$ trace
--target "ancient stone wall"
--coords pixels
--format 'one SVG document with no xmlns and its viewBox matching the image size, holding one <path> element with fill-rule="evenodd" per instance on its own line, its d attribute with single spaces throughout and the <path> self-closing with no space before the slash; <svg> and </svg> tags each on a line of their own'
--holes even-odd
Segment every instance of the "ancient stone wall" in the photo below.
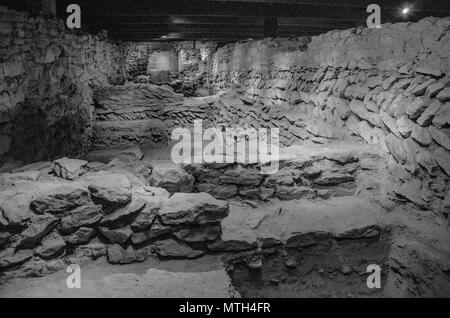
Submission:
<svg viewBox="0 0 450 318">
<path fill-rule="evenodd" d="M 125 66 L 126 76 L 128 81 L 132 81 L 138 76 L 143 75 L 147 75 L 148 55 L 148 47 L 147 43 L 143 42 L 136 43 L 134 42 L 123 43 L 123 47 L 125 55 Z"/>
<path fill-rule="evenodd" d="M 73 33 L 66 28 L 63 22 L 39 17 L 33 17 L 0 6 L 0 163 L 10 156 L 26 162 L 66 155 L 76 156 L 89 148 L 94 112 L 91 87 L 123 82 L 123 54 L 117 46 L 108 42 L 100 36 Z"/>
<path fill-rule="evenodd" d="M 177 94 L 170 87 L 150 84 L 139 84 L 132 83 L 122 86 L 106 86 L 95 90 L 94 97 L 96 108 L 96 120 L 94 127 L 93 149 L 127 148 L 137 144 L 156 146 L 167 145 L 171 130 L 178 127 L 183 127 L 194 123 L 194 120 L 203 120 L 206 126 L 214 121 L 217 117 L 218 112 L 217 105 L 217 97 L 196 97 L 184 99 L 182 94 Z"/>
<path fill-rule="evenodd" d="M 235 88 L 238 93 L 233 99 L 224 102 L 223 114 L 224 122 L 252 126 L 281 127 L 282 143 L 286 145 L 305 139 L 311 139 L 322 144 L 334 139 L 358 138 L 379 146 L 390 155 L 389 171 L 395 181 L 392 193 L 399 198 L 411 201 L 423 208 L 448 213 L 448 189 L 450 170 L 450 54 L 450 19 L 427 18 L 416 23 L 384 24 L 381 29 L 353 29 L 341 31 L 332 31 L 309 39 L 252 41 L 228 45 L 219 49 L 215 55 L 211 69 L 210 82 L 215 90 Z"/>
</svg>

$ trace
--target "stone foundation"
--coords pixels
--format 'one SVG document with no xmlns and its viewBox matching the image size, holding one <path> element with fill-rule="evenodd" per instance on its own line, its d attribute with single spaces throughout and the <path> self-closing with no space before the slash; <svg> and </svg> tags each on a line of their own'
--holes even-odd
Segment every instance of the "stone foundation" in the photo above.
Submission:
<svg viewBox="0 0 450 318">
<path fill-rule="evenodd" d="M 231 123 L 242 126 L 265 127 L 280 127 L 281 143 L 287 145 L 308 140 L 323 143 L 338 139 L 352 140 L 356 138 L 379 147 L 391 155 L 389 170 L 393 178 L 397 180 L 397 186 L 393 191 L 397 196 L 438 213 L 447 213 L 442 200 L 448 195 L 450 170 L 447 163 L 450 159 L 449 144 L 450 136 L 448 111 L 450 106 L 449 87 L 449 19 L 428 18 L 416 23 L 399 23 L 391 25 L 383 25 L 381 29 L 356 29 L 329 32 L 311 39 L 300 39 L 293 41 L 270 40 L 252 41 L 228 45 L 218 50 L 213 59 L 210 82 L 216 90 L 234 88 L 237 94 L 232 94 L 231 101 L 222 100 L 221 117 L 225 125 Z"/>
</svg>

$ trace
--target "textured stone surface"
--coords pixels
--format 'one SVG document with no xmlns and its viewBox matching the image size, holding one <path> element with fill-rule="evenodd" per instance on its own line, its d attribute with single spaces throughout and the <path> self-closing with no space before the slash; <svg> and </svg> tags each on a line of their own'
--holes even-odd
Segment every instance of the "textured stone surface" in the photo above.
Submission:
<svg viewBox="0 0 450 318">
<path fill-rule="evenodd" d="M 132 237 L 131 239 L 133 244 L 137 245 L 152 241 L 171 232 L 171 228 L 168 226 L 162 225 L 159 221 L 155 221 L 151 226 L 143 231 L 133 233 Z"/>
<path fill-rule="evenodd" d="M 164 203 L 162 205 L 159 215 L 163 223 L 167 225 L 198 224 L 204 224 L 217 222 L 224 218 L 228 213 L 228 204 L 226 201 L 218 200 L 206 193 L 194 193 L 190 194 L 186 193 L 176 193 Z"/>
<path fill-rule="evenodd" d="M 108 261 L 113 264 L 127 264 L 145 261 L 148 257 L 149 253 L 147 249 L 135 250 L 130 246 L 126 249 L 122 248 L 120 245 L 117 244 L 110 246 L 107 250 Z"/>
<path fill-rule="evenodd" d="M 84 227 L 93 227 L 103 218 L 102 209 L 101 205 L 88 204 L 83 206 L 76 208 L 65 215 L 61 220 L 60 228 L 63 233 L 67 234 L 71 234 L 78 230 L 79 228 Z"/>
<path fill-rule="evenodd" d="M 52 232 L 45 237 L 43 239 L 40 246 L 36 250 L 37 255 L 46 260 L 55 258 L 59 256 L 64 252 L 66 245 L 65 241 L 60 234 L 56 232 Z"/>
<path fill-rule="evenodd" d="M 149 181 L 152 186 L 166 189 L 170 193 L 180 192 L 184 192 L 188 193 L 193 191 L 194 178 L 188 173 L 182 169 L 179 165 L 172 163 L 158 163 L 153 166 L 153 170 Z"/>
<path fill-rule="evenodd" d="M 90 198 L 89 193 L 85 188 L 78 185 L 65 185 L 51 190 L 45 193 L 31 202 L 31 207 L 36 213 L 40 214 L 45 213 L 60 214 L 68 211 L 74 208 L 82 206 L 91 202 Z"/>
<path fill-rule="evenodd" d="M 101 234 L 108 239 L 108 241 L 112 243 L 123 244 L 130 238 L 133 233 L 133 232 L 129 226 L 127 226 L 127 227 L 119 229 L 113 230 L 103 227 L 99 227 L 98 229 Z"/>
<path fill-rule="evenodd" d="M 70 236 L 66 238 L 68 239 L 66 240 L 69 244 L 76 245 L 89 243 L 90 240 L 95 236 L 96 232 L 96 230 L 92 228 L 85 227 L 81 227 L 74 233 Z"/>
<path fill-rule="evenodd" d="M 83 174 L 86 172 L 85 167 L 88 162 L 84 160 L 75 159 L 71 159 L 66 157 L 56 160 L 52 164 L 52 170 L 55 175 L 62 178 L 70 180 L 75 180 L 79 178 Z"/>
<path fill-rule="evenodd" d="M 118 187 L 116 182 L 111 182 L 110 186 L 104 186 L 93 184 L 89 185 L 89 189 L 92 199 L 96 204 L 101 204 L 106 214 L 110 214 L 111 213 L 118 208 L 123 207 L 131 201 L 131 193 L 125 189 Z"/>
<path fill-rule="evenodd" d="M 58 219 L 49 214 L 44 214 L 42 215 L 34 216 L 31 221 L 31 223 L 27 229 L 20 234 L 20 240 L 18 246 L 21 248 L 34 248 L 40 241 L 44 236 L 50 232 L 56 227 L 59 222 Z"/>
<path fill-rule="evenodd" d="M 197 258 L 203 255 L 205 253 L 199 250 L 195 250 L 186 245 L 179 243 L 174 240 L 171 239 L 159 242 L 158 242 L 156 246 L 156 252 L 159 256 L 167 258 L 186 258 L 190 259 Z"/>
<path fill-rule="evenodd" d="M 0 154 L 8 154 L 27 162 L 43 159 L 52 159 L 56 157 L 81 155 L 89 149 L 92 133 L 93 111 L 92 86 L 122 82 L 124 75 L 124 58 L 118 46 L 99 37 L 86 34 L 78 35 L 71 32 L 61 23 L 50 18 L 36 17 L 3 8 L 0 18 L 1 30 L 6 24 L 11 31 L 1 34 L 1 43 L 10 43 L 2 48 L 2 58 L 0 70 L 0 84 L 1 88 L 0 99 Z"/>
<path fill-rule="evenodd" d="M 144 200 L 139 198 L 135 199 L 134 199 L 126 206 L 117 210 L 111 214 L 106 216 L 101 220 L 100 225 L 106 227 L 110 229 L 117 229 L 125 226 L 130 224 L 134 219 L 144 208 L 146 204 Z"/>
</svg>

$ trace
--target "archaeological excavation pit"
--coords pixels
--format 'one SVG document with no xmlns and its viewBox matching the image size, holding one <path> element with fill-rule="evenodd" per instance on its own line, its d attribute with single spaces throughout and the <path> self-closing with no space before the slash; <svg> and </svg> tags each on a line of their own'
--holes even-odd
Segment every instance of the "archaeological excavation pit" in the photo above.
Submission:
<svg viewBox="0 0 450 318">
<path fill-rule="evenodd" d="M 450 297 L 450 5 L 444 1 L 424 1 L 405 11 L 400 0 L 382 6 L 380 27 L 371 26 L 365 4 L 360 1 L 246 1 L 184 0 L 150 1 L 80 1 L 68 11 L 69 1 L 15 1 L 0 4 L 0 298 L 26 297 L 247 298 L 311 298 Z"/>
</svg>

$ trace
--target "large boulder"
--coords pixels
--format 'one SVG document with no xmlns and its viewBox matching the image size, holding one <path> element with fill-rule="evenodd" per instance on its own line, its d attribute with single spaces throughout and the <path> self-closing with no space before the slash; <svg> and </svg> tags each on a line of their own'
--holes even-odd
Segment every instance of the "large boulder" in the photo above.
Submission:
<svg viewBox="0 0 450 318">
<path fill-rule="evenodd" d="M 72 159 L 65 157 L 54 161 L 51 168 L 54 174 L 59 177 L 70 180 L 75 180 L 79 178 L 83 174 L 86 172 L 86 166 L 88 163 L 86 160 Z"/>
<path fill-rule="evenodd" d="M 176 164 L 172 163 L 167 163 L 159 163 L 154 165 L 152 173 L 149 181 L 151 186 L 158 187 L 166 189 L 169 193 L 181 192 L 188 193 L 193 192 L 194 186 L 194 177 L 190 174 L 185 171 L 182 167 Z"/>
<path fill-rule="evenodd" d="M 216 199 L 207 193 L 177 193 L 162 204 L 159 215 L 163 224 L 170 225 L 203 224 L 218 222 L 227 216 L 229 208 L 228 202 Z"/>
</svg>

